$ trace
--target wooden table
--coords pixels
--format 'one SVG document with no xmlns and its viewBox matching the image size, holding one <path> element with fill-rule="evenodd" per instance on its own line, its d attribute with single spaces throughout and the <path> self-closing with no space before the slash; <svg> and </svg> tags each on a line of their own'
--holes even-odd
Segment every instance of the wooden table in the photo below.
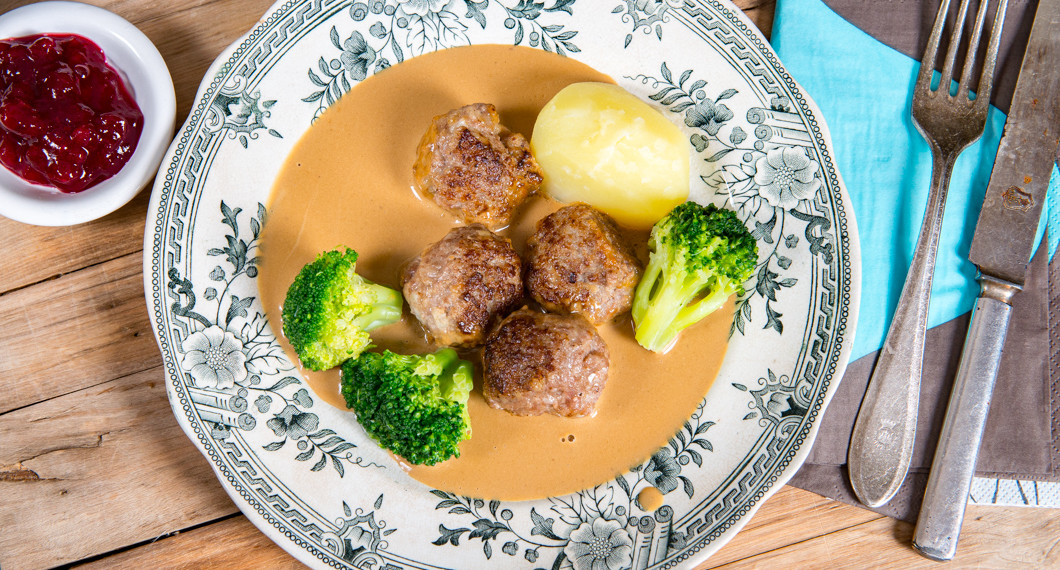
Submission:
<svg viewBox="0 0 1060 570">
<path fill-rule="evenodd" d="M 300 564 L 261 534 L 233 505 L 203 458 L 176 424 L 166 397 L 161 361 L 146 310 L 142 281 L 142 245 L 149 190 L 127 206 L 101 220 L 69 228 L 33 227 L 0 218 L 0 451 L 0 566 L 5 570 L 59 566 L 155 568 L 184 567 L 296 567 Z M 911 525 L 786 486 L 763 506 L 746 528 L 704 566 L 927 567 L 934 565 L 909 549 Z M 256 22 L 273 0 L 90 0 L 130 20 L 152 39 L 166 59 L 176 85 L 179 123 L 186 117 L 201 78 L 216 55 Z M 955 566 L 1060 566 L 1060 510 L 988 507 L 970 507 Z M 737 1 L 767 34 L 772 24 L 773 0 Z M 2 12 L 29 2 L 5 0 Z"/>
</svg>

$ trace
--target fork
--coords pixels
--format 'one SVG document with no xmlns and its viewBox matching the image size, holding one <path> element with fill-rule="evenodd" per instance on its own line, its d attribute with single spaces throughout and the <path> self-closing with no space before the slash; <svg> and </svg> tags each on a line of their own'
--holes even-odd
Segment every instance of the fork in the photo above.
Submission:
<svg viewBox="0 0 1060 570">
<path fill-rule="evenodd" d="M 930 146 L 932 153 L 932 177 L 927 208 L 912 261 L 896 310 L 860 408 L 852 436 L 848 460 L 851 483 L 859 500 L 870 507 L 878 507 L 888 502 L 899 489 L 908 471 L 912 456 L 918 409 L 920 384 L 931 287 L 946 198 L 954 163 L 961 152 L 981 136 L 984 130 L 1007 0 L 1001 0 L 996 12 L 976 93 L 969 89 L 986 15 L 988 0 L 981 0 L 972 29 L 962 73 L 954 93 L 953 74 L 970 0 L 961 0 L 937 88 L 932 88 L 935 66 L 950 0 L 943 0 L 935 20 L 913 91 L 912 114 L 915 124 Z"/>
</svg>

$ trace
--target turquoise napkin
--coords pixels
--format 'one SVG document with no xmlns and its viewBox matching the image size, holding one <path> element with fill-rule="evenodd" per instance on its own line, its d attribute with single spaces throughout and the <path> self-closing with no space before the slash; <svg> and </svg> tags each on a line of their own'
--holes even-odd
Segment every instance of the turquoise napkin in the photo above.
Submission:
<svg viewBox="0 0 1060 570">
<path fill-rule="evenodd" d="M 920 63 L 882 43 L 840 17 L 820 0 L 778 0 L 771 41 L 784 65 L 819 106 L 831 133 L 837 165 L 848 189 L 860 234 L 862 265 L 862 288 L 858 326 L 853 348 L 852 361 L 881 348 L 910 265 L 926 206 L 931 174 L 931 151 L 910 117 L 911 94 Z M 966 259 L 1004 124 L 1005 114 L 991 106 L 984 136 L 962 153 L 954 168 L 936 264 L 928 325 L 937 326 L 971 310 L 978 292 L 976 267 Z M 1054 166 L 1045 216 L 1050 221 L 1049 246 L 1052 257 L 1060 240 L 1060 175 Z M 1040 223 L 1038 244 L 1046 226 Z"/>
</svg>

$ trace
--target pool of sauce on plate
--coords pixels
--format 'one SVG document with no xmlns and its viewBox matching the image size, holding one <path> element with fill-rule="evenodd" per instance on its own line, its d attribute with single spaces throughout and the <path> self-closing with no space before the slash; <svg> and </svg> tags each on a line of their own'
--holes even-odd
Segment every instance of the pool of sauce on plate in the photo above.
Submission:
<svg viewBox="0 0 1060 570">
<path fill-rule="evenodd" d="M 639 492 L 637 496 L 637 500 L 640 504 L 641 508 L 647 511 L 654 511 L 660 508 L 664 503 L 665 499 L 662 492 L 655 487 L 646 487 Z"/>
<path fill-rule="evenodd" d="M 472 102 L 490 102 L 496 105 L 504 125 L 529 137 L 537 111 L 558 91 L 572 82 L 612 80 L 577 61 L 530 48 L 485 45 L 452 49 L 411 59 L 363 81 L 320 116 L 291 151 L 274 186 L 261 246 L 263 261 L 258 281 L 260 295 L 275 330 L 280 331 L 282 301 L 297 272 L 320 252 L 344 245 L 359 251 L 358 273 L 399 290 L 401 268 L 424 248 L 442 237 L 459 223 L 429 200 L 416 196 L 411 187 L 416 144 L 433 117 Z M 477 350 L 463 354 L 476 365 L 478 377 L 469 403 L 473 437 L 461 445 L 461 457 L 433 466 L 411 466 L 408 474 L 430 487 L 481 498 L 521 500 L 566 494 L 605 482 L 647 459 L 682 427 L 709 389 L 724 357 L 734 306 L 731 302 L 683 334 L 674 348 L 663 356 L 637 346 L 628 313 L 599 328 L 611 354 L 609 377 L 594 418 L 567 419 L 552 416 L 518 417 L 488 407 L 481 395 L 481 360 Z M 408 354 L 437 350 L 426 341 L 420 327 L 407 309 L 401 322 L 372 332 L 373 340 L 380 347 Z M 511 226 L 503 231 L 521 253 L 536 221 L 562 205 L 549 199 L 535 196 L 520 209 Z M 339 389 L 339 369 L 323 372 L 302 371 L 312 389 L 327 403 L 345 409 Z M 642 258 L 646 258 L 646 232 L 632 233 Z M 281 339 L 293 362 L 293 350 Z"/>
</svg>

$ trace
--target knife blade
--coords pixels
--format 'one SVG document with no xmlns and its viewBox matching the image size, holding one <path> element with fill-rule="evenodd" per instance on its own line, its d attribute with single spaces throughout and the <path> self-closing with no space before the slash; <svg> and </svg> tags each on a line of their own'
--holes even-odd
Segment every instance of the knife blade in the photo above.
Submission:
<svg viewBox="0 0 1060 570">
<path fill-rule="evenodd" d="M 1060 139 L 1060 0 L 1040 0 L 1004 131 L 970 249 L 969 258 L 979 269 L 980 293 L 973 312 L 913 538 L 913 548 L 933 560 L 949 560 L 955 555 L 958 539 L 1011 314 L 1011 299 L 1022 287 L 1035 236 Z"/>
<path fill-rule="evenodd" d="M 996 159 L 968 257 L 983 274 L 1022 286 L 1039 221 L 1060 136 L 1060 108 L 1057 97 L 1060 83 L 1060 1 L 1044 0 L 1040 4 Z M 1052 10 L 1052 21 L 1041 20 L 1042 12 Z M 1039 32 L 1036 43 L 1035 32 Z"/>
</svg>

